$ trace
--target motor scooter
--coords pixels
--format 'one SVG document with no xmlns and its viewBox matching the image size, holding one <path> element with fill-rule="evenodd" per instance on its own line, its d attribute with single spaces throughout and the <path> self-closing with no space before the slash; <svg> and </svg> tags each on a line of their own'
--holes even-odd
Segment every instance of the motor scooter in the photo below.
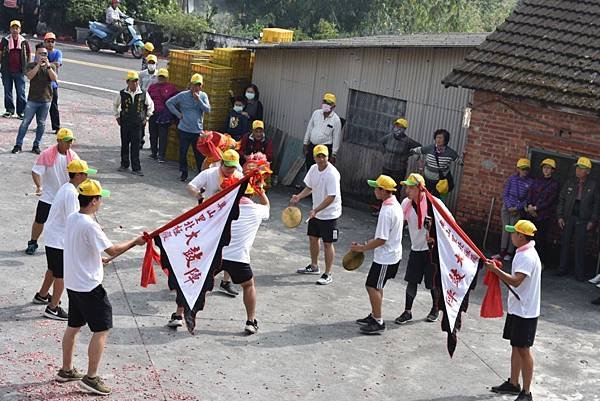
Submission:
<svg viewBox="0 0 600 401">
<path fill-rule="evenodd" d="M 91 51 L 98 52 L 102 49 L 106 49 L 113 50 L 120 54 L 122 54 L 130 50 L 133 57 L 140 59 L 142 56 L 142 51 L 144 44 L 141 37 L 137 32 L 134 25 L 134 19 L 131 17 L 124 17 L 124 24 L 125 28 L 122 32 L 125 40 L 123 43 L 119 43 L 114 31 L 109 25 L 95 21 L 89 21 L 89 34 L 86 40 L 86 43 Z"/>
</svg>

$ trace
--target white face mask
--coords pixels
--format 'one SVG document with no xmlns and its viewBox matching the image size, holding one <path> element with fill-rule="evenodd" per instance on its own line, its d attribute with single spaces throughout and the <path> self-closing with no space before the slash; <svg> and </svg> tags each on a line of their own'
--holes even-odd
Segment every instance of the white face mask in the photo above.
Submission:
<svg viewBox="0 0 600 401">
<path fill-rule="evenodd" d="M 255 97 L 255 93 L 251 92 L 247 92 L 246 91 L 245 96 L 248 100 L 253 100 Z"/>
<path fill-rule="evenodd" d="M 156 65 L 154 64 L 149 63 L 147 66 L 148 71 L 152 73 L 156 70 Z"/>
<path fill-rule="evenodd" d="M 235 106 L 234 105 L 233 110 L 239 113 L 243 111 L 243 106 Z"/>
<path fill-rule="evenodd" d="M 329 113 L 327 112 L 331 112 L 332 108 L 332 106 L 328 104 L 324 103 L 322 105 L 322 109 L 323 111 Z"/>
</svg>

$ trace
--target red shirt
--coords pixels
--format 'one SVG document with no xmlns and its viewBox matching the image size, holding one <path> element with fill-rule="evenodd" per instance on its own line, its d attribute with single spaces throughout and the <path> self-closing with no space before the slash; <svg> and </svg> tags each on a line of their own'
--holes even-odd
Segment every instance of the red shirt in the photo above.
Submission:
<svg viewBox="0 0 600 401">
<path fill-rule="evenodd" d="M 21 49 L 16 47 L 18 41 L 10 37 L 9 40 L 14 40 L 15 48 L 10 50 L 8 56 L 8 72 L 13 73 L 21 73 L 23 70 L 21 63 Z M 29 61 L 31 52 L 30 47 L 28 42 L 25 42 L 26 52 L 26 60 Z M 0 51 L 1 53 L 4 49 L 3 43 L 0 40 Z"/>
</svg>

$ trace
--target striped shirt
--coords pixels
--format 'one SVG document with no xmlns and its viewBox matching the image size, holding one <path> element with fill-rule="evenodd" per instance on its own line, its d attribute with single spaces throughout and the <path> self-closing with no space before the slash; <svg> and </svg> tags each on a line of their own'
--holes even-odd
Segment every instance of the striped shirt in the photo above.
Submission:
<svg viewBox="0 0 600 401">
<path fill-rule="evenodd" d="M 433 144 L 412 149 L 413 153 L 424 156 L 425 165 L 424 172 L 424 176 L 427 180 L 434 181 L 438 181 L 440 176 L 446 176 L 449 172 L 451 163 L 457 160 L 459 156 L 455 150 L 447 146 L 441 151 Z"/>
<path fill-rule="evenodd" d="M 525 207 L 529 190 L 533 182 L 533 179 L 529 177 L 520 177 L 519 174 L 514 174 L 508 178 L 504 187 L 503 196 L 504 204 L 506 208 L 516 208 L 522 211 Z"/>
</svg>

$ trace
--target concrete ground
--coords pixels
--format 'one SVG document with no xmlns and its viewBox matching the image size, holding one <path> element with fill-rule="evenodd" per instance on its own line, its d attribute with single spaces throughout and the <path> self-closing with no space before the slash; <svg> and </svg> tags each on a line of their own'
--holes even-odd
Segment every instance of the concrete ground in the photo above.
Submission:
<svg viewBox="0 0 600 401">
<path fill-rule="evenodd" d="M 200 313 L 195 337 L 183 330 L 173 331 L 164 326 L 174 309 L 174 295 L 168 292 L 164 275 L 158 271 L 159 283 L 146 289 L 139 286 L 143 248 L 131 250 L 106 269 L 104 284 L 114 308 L 114 327 L 109 338 L 99 372 L 113 389 L 112 400 L 427 400 L 440 401 L 513 400 L 514 396 L 496 396 L 488 390 L 509 377 L 510 347 L 501 337 L 504 319 L 479 319 L 479 308 L 485 287 L 476 287 L 453 360 L 445 350 L 445 335 L 436 324 L 422 321 L 430 307 L 430 293 L 420 288 L 414 307 L 415 321 L 400 327 L 392 321 L 403 311 L 405 286 L 403 279 L 407 252 L 396 279 L 387 283 L 384 313 L 388 329 L 382 336 L 361 336 L 354 321 L 370 312 L 364 282 L 372 255 L 358 271 L 348 273 L 341 268 L 341 256 L 348 250 L 350 242 L 371 238 L 376 220 L 364 211 L 345 208 L 341 222 L 333 285 L 315 286 L 316 276 L 304 276 L 293 273 L 309 261 L 304 225 L 296 229 L 284 229 L 278 217 L 292 193 L 290 189 L 278 187 L 269 193 L 272 202 L 271 219 L 260 229 L 252 254 L 257 285 L 259 333 L 253 337 L 242 334 L 245 315 L 241 298 L 232 299 L 217 293 L 209 295 L 205 312 Z M 61 337 L 66 323 L 43 319 L 43 307 L 30 303 L 39 286 L 46 267 L 43 245 L 34 257 L 24 254 L 37 199 L 33 195 L 30 169 L 36 155 L 27 152 L 16 155 L 10 153 L 19 123 L 17 119 L 0 120 L 1 213 L 0 240 L 0 400 L 90 400 L 75 384 L 57 384 L 52 379 L 61 362 Z M 81 157 L 100 170 L 98 178 L 114 195 L 106 201 L 98 217 L 111 240 L 121 241 L 157 227 L 194 204 L 179 181 L 175 162 L 159 165 L 147 158 L 148 152 L 142 151 L 143 178 L 116 172 L 119 162 L 119 133 L 112 117 L 110 99 L 62 89 L 61 104 L 64 125 L 73 129 L 77 138 L 75 148 Z M 600 308 L 589 303 L 600 291 L 590 284 L 544 274 L 542 315 L 534 348 L 536 363 L 533 390 L 535 400 L 600 400 Z M 76 367 L 85 372 L 89 331 L 86 327 L 77 341 Z M 44 139 L 44 147 L 52 144 L 56 137 L 48 133 Z M 34 134 L 29 132 L 23 149 L 28 150 Z M 306 203 L 301 206 L 306 213 L 310 206 Z M 405 237 L 405 252 L 410 241 Z"/>
</svg>

